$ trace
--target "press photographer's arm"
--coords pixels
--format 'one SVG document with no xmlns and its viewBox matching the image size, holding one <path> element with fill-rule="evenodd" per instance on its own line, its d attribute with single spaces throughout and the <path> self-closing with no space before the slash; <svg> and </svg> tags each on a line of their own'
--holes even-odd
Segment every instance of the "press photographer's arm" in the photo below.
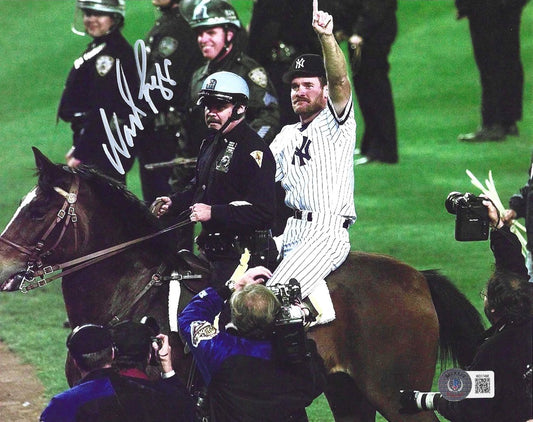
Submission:
<svg viewBox="0 0 533 422">
<path fill-rule="evenodd" d="M 436 410 L 443 416 L 453 422 L 480 421 L 488 422 L 505 421 L 525 421 L 533 418 L 531 391 L 531 377 L 526 375 L 531 364 L 532 348 L 532 284 L 527 282 L 528 276 L 524 258 L 521 252 L 521 245 L 518 239 L 503 222 L 492 202 L 484 199 L 482 204 L 487 207 L 490 226 L 490 244 L 495 260 L 495 268 L 484 292 L 484 310 L 491 326 L 485 333 L 483 342 L 478 348 L 472 363 L 468 367 L 468 371 L 494 371 L 494 397 L 467 399 L 456 401 L 448 401 L 440 393 L 405 390 L 400 392 L 401 412 L 408 413 Z"/>
<path fill-rule="evenodd" d="M 510 231 L 510 227 L 504 223 L 504 220 L 492 202 L 484 199 L 483 204 L 487 207 L 491 230 L 490 235 L 490 246 L 495 259 L 495 268 L 499 271 L 509 271 L 517 274 L 525 278 L 529 277 L 525 263 L 525 259 L 521 251 L 522 247 L 518 237 Z"/>
</svg>

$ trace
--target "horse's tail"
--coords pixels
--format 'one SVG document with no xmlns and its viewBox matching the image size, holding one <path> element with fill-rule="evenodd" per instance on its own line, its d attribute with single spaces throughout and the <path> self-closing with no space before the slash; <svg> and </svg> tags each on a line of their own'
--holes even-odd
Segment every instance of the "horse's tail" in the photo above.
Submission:
<svg viewBox="0 0 533 422">
<path fill-rule="evenodd" d="M 434 270 L 422 271 L 427 281 L 439 321 L 439 331 L 440 337 L 439 342 L 440 350 L 439 350 L 441 366 L 450 358 L 454 364 L 459 364 L 462 368 L 471 363 L 476 351 L 480 337 L 484 330 L 480 314 L 470 302 L 453 284 L 447 277 Z"/>
</svg>

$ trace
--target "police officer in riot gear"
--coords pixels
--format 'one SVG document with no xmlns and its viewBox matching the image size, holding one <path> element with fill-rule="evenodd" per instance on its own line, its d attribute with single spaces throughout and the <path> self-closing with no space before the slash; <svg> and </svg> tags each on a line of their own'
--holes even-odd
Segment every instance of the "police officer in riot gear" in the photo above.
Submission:
<svg viewBox="0 0 533 422">
<path fill-rule="evenodd" d="M 118 156 L 118 160 L 111 159 L 105 152 L 104 145 L 113 157 L 110 139 L 119 127 L 125 123 L 131 110 L 122 98 L 117 81 L 117 67 L 119 62 L 123 72 L 123 85 L 127 84 L 130 92 L 138 92 L 139 85 L 133 50 L 119 30 L 124 25 L 125 9 L 125 0 L 77 0 L 72 30 L 78 35 L 90 35 L 93 39 L 82 55 L 74 61 L 74 65 L 69 74 L 58 109 L 58 118 L 70 123 L 73 133 L 73 146 L 65 157 L 69 166 L 75 167 L 81 163 L 92 165 L 112 177 L 125 183 L 125 173 L 131 168 L 133 157 L 132 150 Z"/>
<path fill-rule="evenodd" d="M 198 105 L 204 109 L 204 118 L 209 132 L 202 143 L 197 162 L 194 184 L 190 189 L 172 196 L 159 198 L 164 204 L 159 207 L 158 216 L 165 214 L 171 208 L 178 212 L 190 209 L 190 220 L 202 223 L 202 231 L 196 240 L 202 255 L 209 261 L 212 271 L 211 284 L 223 282 L 231 278 L 240 264 L 252 266 L 261 265 L 272 267 L 278 254 L 269 233 L 274 217 L 274 177 L 275 163 L 269 148 L 244 119 L 250 94 L 246 81 L 236 74 L 223 71 L 214 73 L 206 78 L 198 94 Z"/>
<path fill-rule="evenodd" d="M 189 181 L 194 173 L 194 165 L 187 169 L 179 168 L 185 171 L 182 178 L 173 178 L 174 186 L 169 184 L 172 174 L 172 166 L 148 170 L 143 165 L 150 163 L 167 162 L 177 157 L 187 157 L 196 156 L 197 151 L 187 151 L 187 136 L 184 125 L 186 106 L 186 95 L 192 74 L 204 61 L 196 46 L 195 35 L 179 11 L 179 0 L 151 0 L 161 14 L 145 38 L 147 64 L 146 81 L 148 82 L 160 72 L 166 72 L 175 83 L 167 85 L 172 94 L 171 98 L 163 97 L 160 91 L 154 90 L 151 94 L 151 99 L 157 110 L 149 115 L 144 124 L 145 128 L 138 142 L 138 153 L 142 191 L 144 200 L 150 203 L 158 196 L 168 194 L 174 190 L 181 190 L 185 188 L 184 181 Z"/>
<path fill-rule="evenodd" d="M 227 2 L 223 0 L 195 0 L 194 7 L 187 5 L 187 18 L 192 29 L 196 32 L 198 45 L 207 63 L 202 67 L 196 70 L 192 78 L 190 92 L 190 106 L 192 133 L 193 140 L 199 141 L 205 137 L 205 131 L 200 123 L 203 119 L 203 109 L 197 105 L 198 92 L 209 74 L 220 71 L 228 71 L 239 75 L 244 78 L 250 90 L 246 119 L 255 132 L 269 144 L 279 130 L 279 106 L 275 89 L 264 68 L 244 53 L 244 32 L 240 21 L 233 7 Z"/>
</svg>

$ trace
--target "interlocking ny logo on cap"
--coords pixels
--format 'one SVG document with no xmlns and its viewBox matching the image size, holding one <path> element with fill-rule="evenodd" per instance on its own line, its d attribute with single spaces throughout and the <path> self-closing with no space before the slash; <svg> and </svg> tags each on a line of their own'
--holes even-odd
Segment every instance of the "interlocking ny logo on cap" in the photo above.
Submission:
<svg viewBox="0 0 533 422">
<path fill-rule="evenodd" d="M 295 69 L 297 69 L 304 68 L 305 60 L 304 58 L 300 58 L 296 60 L 295 65 Z"/>
</svg>

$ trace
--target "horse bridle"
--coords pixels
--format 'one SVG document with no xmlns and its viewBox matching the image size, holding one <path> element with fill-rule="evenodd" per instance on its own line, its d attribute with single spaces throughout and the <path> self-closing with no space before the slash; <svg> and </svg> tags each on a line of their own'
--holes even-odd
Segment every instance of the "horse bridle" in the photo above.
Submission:
<svg viewBox="0 0 533 422">
<path fill-rule="evenodd" d="M 63 238 L 71 222 L 74 229 L 74 250 L 78 250 L 78 236 L 77 223 L 78 219 L 75 208 L 78 196 L 79 182 L 79 177 L 75 175 L 68 193 L 59 187 L 52 188 L 65 199 L 63 204 L 59 210 L 55 219 L 41 237 L 39 241 L 32 247 L 23 246 L 0 235 L 0 240 L 28 256 L 27 268 L 24 273 L 22 282 L 20 286 L 20 290 L 25 293 L 29 290 L 47 284 L 46 275 L 50 274 L 57 270 L 52 266 L 43 266 L 43 259 L 52 254 Z M 55 229 L 61 223 L 61 230 L 55 242 L 50 248 L 43 250 L 46 241 Z M 36 277 L 40 277 L 41 280 L 34 288 L 27 284 L 33 281 Z"/>
<path fill-rule="evenodd" d="M 153 233 L 77 258 L 59 264 L 44 266 L 43 259 L 50 255 L 63 238 L 70 222 L 74 228 L 75 252 L 78 248 L 77 223 L 78 219 L 75 209 L 78 197 L 79 181 L 79 176 L 74 173 L 74 179 L 68 193 L 58 186 L 52 189 L 62 196 L 65 200 L 56 217 L 35 246 L 31 247 L 24 246 L 0 236 L 0 241 L 13 247 L 24 254 L 29 256 L 25 272 L 21 273 L 23 278 L 19 288 L 24 293 L 39 287 L 43 287 L 55 279 L 68 275 L 88 266 L 117 254 L 136 244 L 191 223 L 189 219 L 185 220 Z M 43 249 L 46 241 L 50 235 L 62 221 L 61 231 L 54 245 L 43 252 Z M 148 286 L 143 290 L 142 295 L 153 285 L 160 281 L 160 274 L 154 274 Z M 59 274 L 51 275 L 61 269 Z"/>
</svg>

